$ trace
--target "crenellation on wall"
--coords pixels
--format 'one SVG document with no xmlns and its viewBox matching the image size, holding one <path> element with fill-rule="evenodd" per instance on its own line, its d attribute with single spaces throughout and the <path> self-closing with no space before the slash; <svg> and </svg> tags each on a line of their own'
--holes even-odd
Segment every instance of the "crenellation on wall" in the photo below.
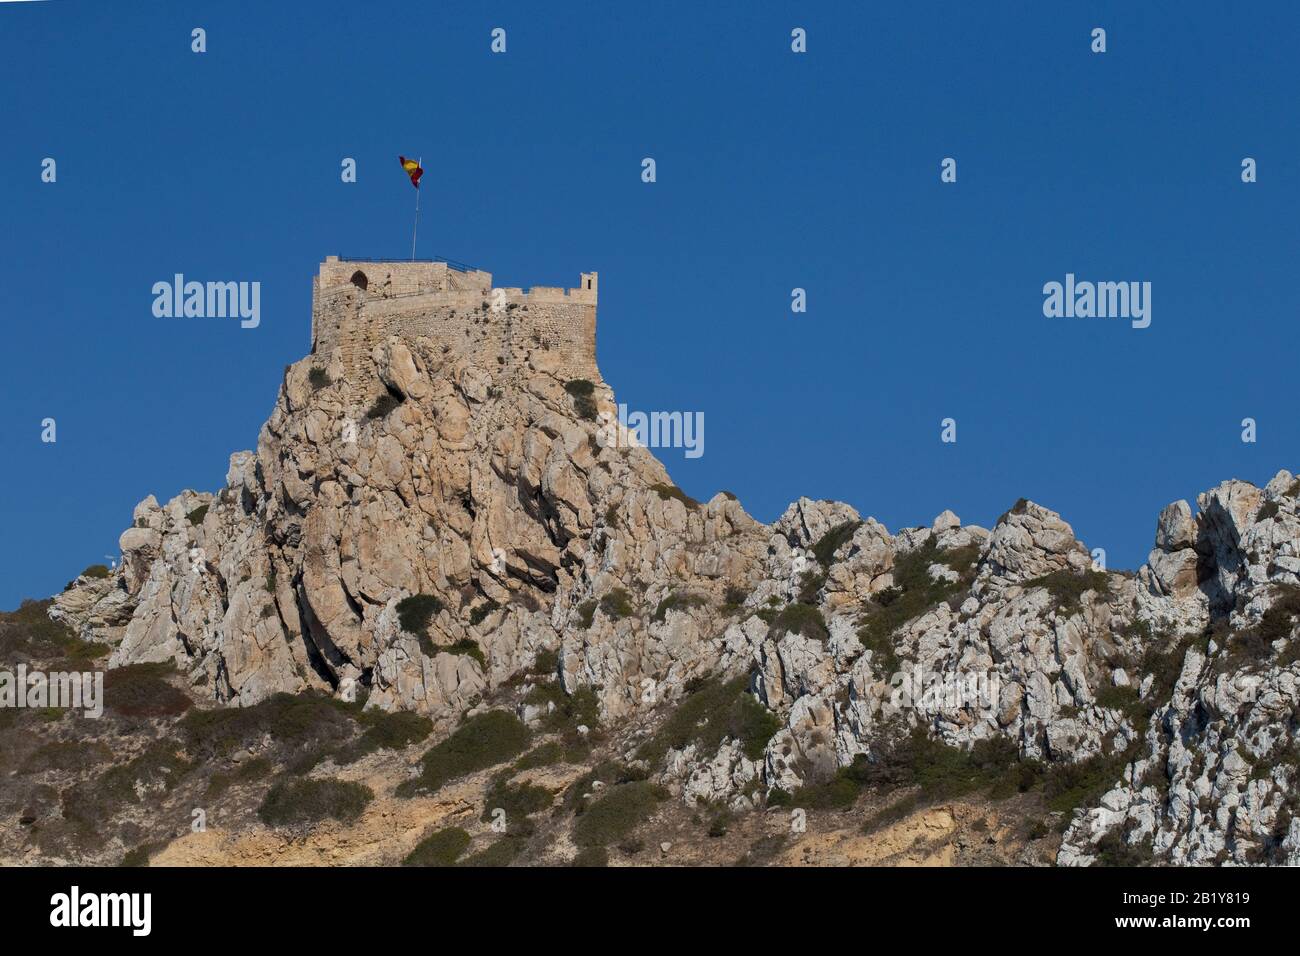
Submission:
<svg viewBox="0 0 1300 956">
<path fill-rule="evenodd" d="M 330 256 L 313 279 L 313 353 L 340 348 L 348 377 L 359 385 L 373 373 L 370 354 L 374 346 L 393 334 L 412 340 L 425 336 L 489 367 L 512 367 L 524 362 L 532 351 L 545 350 L 560 353 L 562 374 L 596 379 L 595 340 L 597 273 L 582 273 L 577 289 L 547 286 L 493 288 L 491 273 L 459 268 L 444 262 L 348 260 Z"/>
</svg>

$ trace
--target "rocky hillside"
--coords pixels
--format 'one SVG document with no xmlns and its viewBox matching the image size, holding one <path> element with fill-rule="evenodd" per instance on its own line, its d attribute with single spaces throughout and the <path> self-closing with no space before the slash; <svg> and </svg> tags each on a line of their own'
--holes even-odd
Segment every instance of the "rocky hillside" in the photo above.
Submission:
<svg viewBox="0 0 1300 956">
<path fill-rule="evenodd" d="M 689 862 L 1174 863 L 1300 863 L 1300 823 L 1295 820 L 1300 659 L 1300 482 L 1283 470 L 1263 489 L 1234 480 L 1160 513 L 1153 551 L 1137 573 L 1101 571 L 1059 515 L 1022 499 L 987 530 L 942 512 L 929 527 L 890 530 L 842 503 L 799 499 L 771 526 L 753 520 L 727 492 L 700 503 L 681 493 L 648 450 L 609 440 L 615 400 L 606 384 L 564 380 L 557 355 L 538 349 L 524 367 L 481 367 L 432 342 L 391 339 L 373 350 L 373 380 L 346 382 L 339 354 L 310 356 L 288 369 L 256 451 L 232 455 L 225 489 L 138 504 L 116 570 L 81 575 L 48 605 L 29 605 L 0 623 L 7 660 L 47 661 L 102 651 L 111 677 L 106 721 L 73 716 L 0 728 L 0 742 L 15 768 L 0 798 L 15 818 L 0 833 L 7 859 L 116 861 L 125 851 L 170 862 Z M 190 832 L 195 807 L 220 808 L 221 825 Z"/>
</svg>

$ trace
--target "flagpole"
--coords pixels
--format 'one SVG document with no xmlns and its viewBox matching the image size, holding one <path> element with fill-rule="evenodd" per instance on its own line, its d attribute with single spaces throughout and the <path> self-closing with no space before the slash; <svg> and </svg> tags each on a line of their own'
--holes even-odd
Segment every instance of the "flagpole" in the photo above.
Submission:
<svg viewBox="0 0 1300 956">
<path fill-rule="evenodd" d="M 412 252 L 412 261 L 415 261 L 416 245 L 416 239 L 418 231 L 419 206 L 420 190 L 417 182 L 416 187 L 415 220 L 413 229 Z M 422 169 L 422 156 L 418 162 Z"/>
</svg>

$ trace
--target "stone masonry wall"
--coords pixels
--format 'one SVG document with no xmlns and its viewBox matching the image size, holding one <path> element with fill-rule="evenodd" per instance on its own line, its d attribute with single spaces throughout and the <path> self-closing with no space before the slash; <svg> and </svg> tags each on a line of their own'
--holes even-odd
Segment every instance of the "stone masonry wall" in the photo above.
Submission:
<svg viewBox="0 0 1300 956">
<path fill-rule="evenodd" d="M 393 333 L 412 340 L 424 336 L 488 366 L 515 366 L 536 350 L 556 351 L 563 357 L 562 372 L 570 377 L 596 378 L 595 341 L 597 274 L 582 274 L 579 289 L 547 287 L 492 289 L 490 272 L 456 270 L 441 262 L 359 262 L 328 257 L 313 281 L 313 353 L 340 347 L 349 378 L 361 385 L 372 372 L 369 355 L 373 347 Z"/>
</svg>

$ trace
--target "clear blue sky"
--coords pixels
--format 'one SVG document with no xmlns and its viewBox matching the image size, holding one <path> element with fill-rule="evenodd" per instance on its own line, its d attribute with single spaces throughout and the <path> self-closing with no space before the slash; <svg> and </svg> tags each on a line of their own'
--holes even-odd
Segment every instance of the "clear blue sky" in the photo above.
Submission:
<svg viewBox="0 0 1300 956">
<path fill-rule="evenodd" d="M 893 527 L 929 522 L 944 507 L 985 526 L 1023 495 L 1061 512 L 1090 547 L 1106 547 L 1113 568 L 1142 562 L 1161 506 L 1235 476 L 1263 483 L 1280 467 L 1300 467 L 1296 390 L 1297 222 L 1300 158 L 1295 61 L 1300 15 L 1293 4 L 1095 3 L 988 2 L 831 4 L 611 3 L 159 2 L 68 2 L 0 4 L 0 318 L 0 448 L 0 608 L 57 591 L 81 568 L 112 553 L 138 499 L 221 487 L 230 452 L 254 447 L 286 365 L 309 349 L 310 279 L 325 254 L 401 257 L 409 253 L 412 191 L 395 160 L 399 153 L 425 158 L 421 250 L 492 270 L 499 285 L 576 285 L 579 271 L 600 271 L 599 358 L 603 375 L 632 409 L 704 411 L 705 456 L 662 455 L 675 481 L 696 498 L 731 489 L 758 519 L 773 520 L 798 495 L 842 499 Z M 1153 325 L 1140 332 L 1119 321 L 1044 318 L 1041 287 L 1070 271 L 1083 278 L 1153 282 Z M 150 287 L 179 271 L 189 278 L 262 282 L 262 324 L 154 318 Z M 790 313 L 790 289 L 808 289 L 808 314 Z M 790 53 L 792 27 L 807 28 L 809 53 Z M 1092 27 L 1108 29 L 1108 53 L 1089 52 Z M 1240 182 L 1242 157 L 1258 159 L 1259 183 Z M 958 159 L 958 183 L 940 184 L 939 162 Z M 507 29 L 507 54 L 489 53 L 491 28 Z M 958 443 L 940 443 L 940 419 L 958 420 Z M 1240 420 L 1258 419 L 1258 444 L 1240 442 Z M 189 52 L 194 26 L 207 29 L 208 53 Z M 340 182 L 342 158 L 358 160 L 359 182 Z M 58 183 L 40 182 L 42 158 L 57 159 Z M 640 182 L 644 156 L 657 159 L 658 183 Z M 57 444 L 39 441 L 44 417 L 57 419 Z"/>
</svg>

